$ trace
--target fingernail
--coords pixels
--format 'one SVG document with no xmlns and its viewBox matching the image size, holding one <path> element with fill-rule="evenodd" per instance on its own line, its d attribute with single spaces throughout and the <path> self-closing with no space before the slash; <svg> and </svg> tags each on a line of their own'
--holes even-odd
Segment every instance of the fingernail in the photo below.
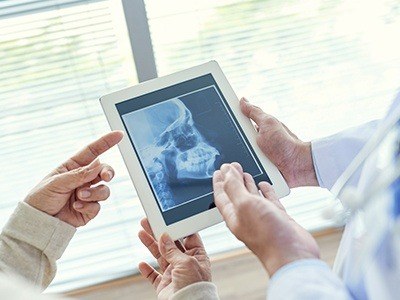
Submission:
<svg viewBox="0 0 400 300">
<path fill-rule="evenodd" d="M 169 249 L 173 247 L 173 242 L 171 238 L 170 238 L 168 234 L 164 233 L 161 238 L 162 241 L 166 248 L 167 249 Z"/>
<path fill-rule="evenodd" d="M 244 97 L 242 97 L 242 100 L 247 103 L 250 102 Z"/>
<path fill-rule="evenodd" d="M 75 209 L 79 209 L 83 208 L 83 204 L 80 202 L 74 202 L 73 206 L 74 206 Z"/>
<path fill-rule="evenodd" d="M 107 171 L 107 175 L 109 181 L 110 180 L 113 178 L 113 172 L 109 171 Z"/>
<path fill-rule="evenodd" d="M 81 190 L 79 194 L 80 194 L 80 198 L 86 198 L 90 197 L 91 193 L 89 190 Z"/>
</svg>

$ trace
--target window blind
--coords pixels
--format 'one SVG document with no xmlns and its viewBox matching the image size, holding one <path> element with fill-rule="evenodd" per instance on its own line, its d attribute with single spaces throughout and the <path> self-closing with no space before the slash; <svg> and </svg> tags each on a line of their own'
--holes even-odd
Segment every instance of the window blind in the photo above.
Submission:
<svg viewBox="0 0 400 300">
<path fill-rule="evenodd" d="M 219 62 L 238 95 L 246 95 L 252 101 L 287 124 L 296 134 L 305 139 L 315 138 L 382 115 L 394 92 L 400 73 L 400 47 L 392 42 L 399 28 L 398 1 L 239 1 L 233 0 L 211 1 L 176 0 L 164 1 L 148 0 L 146 5 L 158 71 L 161 76 L 214 58 Z M 133 84 L 137 81 L 119 1 L 113 0 L 91 1 L 63 0 L 55 1 L 14 0 L 0 2 L 0 56 L 2 63 L 0 75 L 0 125 L 2 129 L 0 133 L 1 180 L 0 225 L 4 224 L 14 207 L 43 176 L 80 147 L 109 129 L 97 100 L 101 95 Z M 99 216 L 77 233 L 59 263 L 58 273 L 48 292 L 61 292 L 113 279 L 137 272 L 137 263 L 142 260 L 153 261 L 137 238 L 138 224 L 143 212 L 118 151 L 114 149 L 102 159 L 115 167 L 117 176 L 111 184 L 112 196 L 103 206 Z M 309 230 L 317 230 L 333 225 L 320 217 L 320 209 L 325 206 L 328 193 L 320 188 L 296 189 L 283 201 L 290 213 Z M 200 232 L 210 255 L 244 246 L 221 224 Z"/>
<path fill-rule="evenodd" d="M 0 102 L 2 108 L 0 112 L 0 153 L 2 169 L 0 191 L 2 198 L 0 202 L 0 226 L 4 224 L 18 202 L 23 200 L 28 191 L 50 171 L 87 143 L 110 130 L 97 99 L 102 95 L 126 87 L 137 82 L 127 34 L 119 1 L 1 1 L 0 6 L 0 56 L 1 60 L 0 85 Z M 77 233 L 59 263 L 57 275 L 48 292 L 59 292 L 115 278 L 135 271 L 139 255 L 144 250 L 136 246 L 137 220 L 141 218 L 143 213 L 118 151 L 114 150 L 103 158 L 116 169 L 116 177 L 111 186 L 113 195 L 109 202 L 104 203 L 100 215 Z"/>
<path fill-rule="evenodd" d="M 147 0 L 146 5 L 155 57 L 159 75 L 165 74 L 211 60 L 218 61 L 238 96 L 245 96 L 252 102 L 282 121 L 302 139 L 308 140 L 328 135 L 338 131 L 383 116 L 399 85 L 400 71 L 400 45 L 396 42 L 400 26 L 399 1 L 361 1 L 347 0 L 333 1 L 309 0 L 277 1 L 251 0 L 197 1 L 179 0 L 164 2 L 153 0 Z M 325 190 L 314 188 L 294 189 L 283 201 L 292 216 L 309 230 L 313 231 L 332 226 L 331 222 L 321 217 L 321 209 L 325 207 L 329 193 Z M 229 249 L 231 240 L 221 236 L 219 247 Z M 207 243 L 208 249 L 212 249 L 213 245 Z"/>
</svg>

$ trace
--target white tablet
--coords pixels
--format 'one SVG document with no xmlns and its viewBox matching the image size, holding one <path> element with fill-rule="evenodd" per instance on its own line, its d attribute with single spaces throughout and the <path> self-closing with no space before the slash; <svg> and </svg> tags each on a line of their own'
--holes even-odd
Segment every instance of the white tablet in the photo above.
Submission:
<svg viewBox="0 0 400 300">
<path fill-rule="evenodd" d="M 166 76 L 148 81 L 135 86 L 106 95 L 100 99 L 103 109 L 112 129 L 125 131 L 125 135 L 119 147 L 153 231 L 157 239 L 166 231 L 175 239 L 181 238 L 222 221 L 222 217 L 213 203 L 212 174 L 224 163 L 239 162 L 245 171 L 251 174 L 256 182 L 267 181 L 271 183 L 279 197 L 289 194 L 289 189 L 277 168 L 263 155 L 256 143 L 256 133 L 249 119 L 241 113 L 238 99 L 219 66 L 215 61 Z"/>
</svg>

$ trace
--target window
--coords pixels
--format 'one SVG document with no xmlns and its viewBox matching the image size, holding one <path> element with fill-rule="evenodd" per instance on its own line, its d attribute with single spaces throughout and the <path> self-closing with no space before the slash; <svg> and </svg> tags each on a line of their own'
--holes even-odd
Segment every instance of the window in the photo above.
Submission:
<svg viewBox="0 0 400 300">
<path fill-rule="evenodd" d="M 213 1 L 177 0 L 165 2 L 154 0 L 146 0 L 146 5 L 158 74 L 162 75 L 211 60 L 218 61 L 238 96 L 244 96 L 270 114 L 275 116 L 290 128 L 301 138 L 307 140 L 332 134 L 338 131 L 382 116 L 392 100 L 399 85 L 400 71 L 400 44 L 395 42 L 400 28 L 400 5 L 398 1 L 359 1 L 349 0 L 333 1 L 309 0 L 295 1 L 235 0 Z M 289 212 L 307 229 L 316 230 L 332 225 L 321 217 L 321 208 L 326 205 L 327 191 L 313 188 L 295 189 L 284 201 Z"/>
<path fill-rule="evenodd" d="M 213 59 L 218 61 L 238 95 L 244 95 L 268 112 L 277 117 L 303 139 L 317 138 L 383 115 L 394 95 L 400 76 L 400 43 L 395 43 L 400 27 L 400 3 L 395 0 L 368 1 L 352 0 L 329 1 L 313 0 L 245 0 L 200 1 L 188 0 L 144 0 L 148 19 L 136 26 L 137 18 L 128 18 L 132 11 L 126 7 L 144 9 L 142 0 L 122 0 L 126 12 L 118 0 L 14 0 L 0 2 L 0 56 L 2 63 L 0 78 L 1 127 L 0 150 L 2 173 L 0 216 L 3 225 L 19 200 L 49 171 L 89 141 L 109 130 L 98 101 L 101 95 L 135 84 L 149 68 L 163 75 Z M 114 149 L 103 159 L 115 167 L 117 176 L 111 185 L 112 197 L 105 203 L 99 216 L 77 233 L 59 263 L 59 270 L 49 292 L 61 292 L 136 273 L 139 260 L 152 260 L 137 238 L 138 221 L 144 214 L 118 151 Z M 328 194 L 323 189 L 296 189 L 283 201 L 290 213 L 309 230 L 317 230 L 333 225 L 320 217 Z M 209 254 L 219 253 L 243 246 L 220 224 L 201 232 Z M 135 44 L 134 34 L 149 35 Z M 143 56 L 149 64 L 154 53 L 154 66 L 141 63 Z M 124 14 L 128 17 L 125 25 Z"/>
<path fill-rule="evenodd" d="M 110 130 L 97 100 L 101 95 L 136 83 L 136 74 L 124 24 L 120 23 L 122 12 L 118 1 L 66 1 L 4 1 L 0 3 L 0 52 L 1 62 L 0 85 L 1 117 L 0 150 L 2 173 L 1 196 L 1 221 L 3 225 L 18 201 L 23 200 L 29 190 L 51 170 L 89 141 Z M 118 151 L 114 149 L 104 160 L 115 166 L 118 175 L 111 187 L 114 191 L 113 200 L 104 205 L 101 214 L 87 226 L 79 230 L 59 264 L 59 272 L 49 291 L 60 291 L 119 276 L 136 265 L 136 234 L 136 219 L 143 214 Z"/>
</svg>

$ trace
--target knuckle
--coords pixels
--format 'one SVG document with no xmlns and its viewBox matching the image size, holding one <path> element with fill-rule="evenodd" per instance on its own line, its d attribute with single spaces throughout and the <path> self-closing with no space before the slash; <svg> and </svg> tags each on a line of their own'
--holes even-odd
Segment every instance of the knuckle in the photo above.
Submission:
<svg viewBox="0 0 400 300">
<path fill-rule="evenodd" d="M 251 105 L 249 111 L 250 109 L 250 113 L 253 115 L 257 114 L 258 113 L 262 112 L 262 111 L 259 107 L 255 105 Z"/>
<path fill-rule="evenodd" d="M 100 152 L 96 147 L 91 146 L 93 145 L 88 145 L 87 147 L 88 151 L 90 151 L 93 155 L 94 156 L 96 157 L 100 155 L 101 154 L 101 150 Z"/>
<path fill-rule="evenodd" d="M 245 200 L 241 201 L 240 201 L 237 206 L 238 210 L 238 213 L 239 215 L 245 213 L 249 210 L 251 209 L 252 205 L 251 206 L 251 201 Z"/>
<path fill-rule="evenodd" d="M 265 142 L 265 137 L 261 135 L 257 135 L 256 141 L 258 146 L 262 149 L 263 149 L 263 146 Z"/>
<path fill-rule="evenodd" d="M 261 125 L 267 127 L 273 127 L 277 126 L 279 121 L 275 118 L 271 116 L 265 114 L 262 118 Z"/>
<path fill-rule="evenodd" d="M 153 255 L 156 260 L 158 260 L 160 267 L 163 261 L 163 257 L 162 257 L 160 252 L 156 251 L 154 251 Z"/>
<path fill-rule="evenodd" d="M 169 249 L 167 249 L 166 254 L 167 257 L 174 257 L 175 252 L 173 248 Z"/>
<path fill-rule="evenodd" d="M 237 170 L 239 170 L 243 171 L 243 169 L 240 163 L 236 162 L 234 162 L 230 165 L 234 166 Z"/>
<path fill-rule="evenodd" d="M 84 167 L 81 167 L 76 170 L 76 174 L 79 178 L 83 179 L 86 178 L 86 177 L 88 173 L 88 169 Z"/>
<path fill-rule="evenodd" d="M 232 172 L 228 172 L 225 177 L 225 178 L 224 182 L 228 184 L 229 183 L 231 183 L 234 179 Z"/>
<path fill-rule="evenodd" d="M 57 167 L 54 171 L 55 174 L 61 174 L 68 171 L 69 170 L 66 162 L 63 163 Z"/>
<path fill-rule="evenodd" d="M 44 185 L 47 186 L 53 186 L 57 184 L 57 176 L 52 176 L 50 177 L 49 177 L 44 180 L 43 181 Z"/>
<path fill-rule="evenodd" d="M 185 264 L 189 267 L 193 268 L 193 267 L 197 266 L 197 261 L 194 257 L 190 256 L 187 256 L 185 259 Z"/>
<path fill-rule="evenodd" d="M 168 261 L 166 261 L 163 257 L 159 257 L 161 258 L 157 259 L 162 270 L 165 270 L 169 265 Z"/>
<path fill-rule="evenodd" d="M 171 277 L 174 278 L 175 278 L 177 274 L 177 270 L 175 268 L 171 270 Z"/>
<path fill-rule="evenodd" d="M 225 181 L 224 179 L 224 183 L 223 185 L 224 189 L 226 189 L 235 184 L 236 181 L 235 178 L 232 176 L 233 175 L 228 173 L 226 176 Z"/>
</svg>

